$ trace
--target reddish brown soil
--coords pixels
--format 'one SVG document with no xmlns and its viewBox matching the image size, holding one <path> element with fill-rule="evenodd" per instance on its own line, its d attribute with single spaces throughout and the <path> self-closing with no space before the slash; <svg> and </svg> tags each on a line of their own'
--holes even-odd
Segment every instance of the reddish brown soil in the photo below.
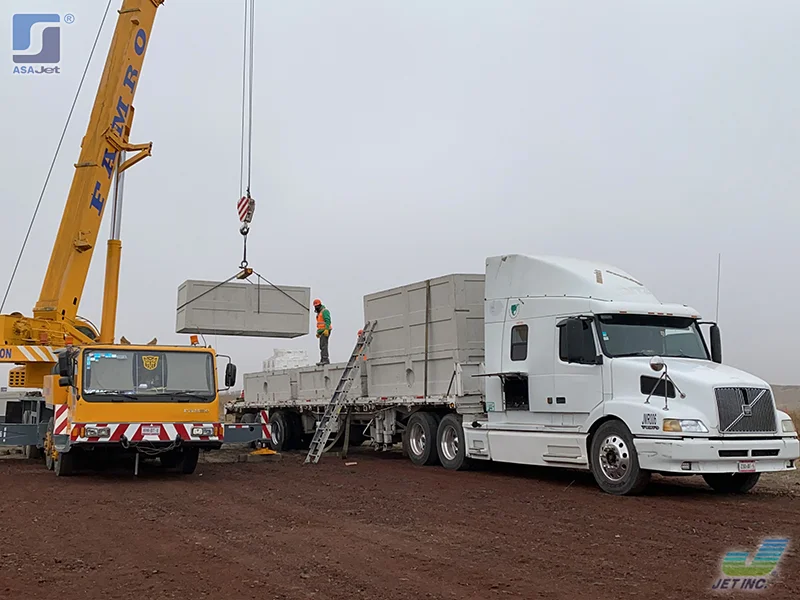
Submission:
<svg viewBox="0 0 800 600">
<path fill-rule="evenodd" d="M 318 466 L 302 465 L 302 456 L 290 455 L 266 463 L 201 464 L 195 476 L 183 477 L 148 468 L 136 480 L 126 471 L 58 478 L 39 464 L 16 459 L 0 460 L 0 598 L 24 600 L 70 598 L 360 599 L 477 598 L 719 598 L 727 593 L 710 591 L 719 574 L 721 557 L 729 549 L 752 550 L 764 536 L 789 536 L 793 541 L 765 595 L 771 598 L 797 598 L 800 593 L 800 503 L 795 480 L 761 487 L 745 497 L 715 496 L 698 480 L 658 480 L 644 497 L 622 498 L 602 494 L 587 476 L 561 471 L 501 467 L 482 472 L 452 473 L 436 467 L 418 468 L 396 455 L 379 455 L 363 450 L 350 456 L 358 465 L 347 467 L 341 459 L 327 455 Z"/>
</svg>

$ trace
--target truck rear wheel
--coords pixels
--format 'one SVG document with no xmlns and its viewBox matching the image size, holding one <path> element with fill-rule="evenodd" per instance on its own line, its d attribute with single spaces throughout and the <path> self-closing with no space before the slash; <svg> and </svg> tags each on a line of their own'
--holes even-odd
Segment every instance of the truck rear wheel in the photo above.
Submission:
<svg viewBox="0 0 800 600">
<path fill-rule="evenodd" d="M 289 432 L 290 424 L 283 411 L 277 411 L 269 418 L 271 441 L 271 449 L 277 452 L 288 450 Z"/>
<path fill-rule="evenodd" d="M 464 470 L 468 468 L 470 462 L 466 455 L 466 446 L 464 433 L 462 423 L 459 417 L 454 414 L 448 414 L 442 418 L 439 424 L 437 432 L 437 442 L 439 458 L 443 467 L 452 470 Z"/>
<path fill-rule="evenodd" d="M 647 486 L 650 480 L 651 473 L 640 468 L 637 454 L 631 434 L 625 424 L 617 420 L 613 420 L 602 424 L 592 437 L 590 459 L 590 465 L 592 473 L 599 487 L 605 492 L 616 495 L 633 495 L 641 493 Z"/>
<path fill-rule="evenodd" d="M 409 419 L 403 437 L 404 450 L 415 465 L 433 465 L 440 461 L 436 441 L 439 422 L 436 414 L 425 412 L 415 412 Z"/>
<path fill-rule="evenodd" d="M 710 473 L 702 476 L 710 487 L 717 492 L 724 493 L 747 493 L 756 485 L 760 478 L 761 473 Z"/>
</svg>

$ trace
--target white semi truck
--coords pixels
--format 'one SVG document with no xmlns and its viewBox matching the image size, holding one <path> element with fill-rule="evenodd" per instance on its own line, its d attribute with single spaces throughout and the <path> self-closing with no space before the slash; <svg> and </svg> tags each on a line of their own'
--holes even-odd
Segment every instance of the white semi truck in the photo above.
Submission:
<svg viewBox="0 0 800 600">
<path fill-rule="evenodd" d="M 720 334 L 716 323 L 703 323 L 697 311 L 683 304 L 662 304 L 641 282 L 622 270 L 596 262 L 564 258 L 509 255 L 487 258 L 485 275 L 451 275 L 365 296 L 365 320 L 377 323 L 361 372 L 361 387 L 353 386 L 341 414 L 333 446 L 349 428 L 351 444 L 368 440 L 384 450 L 399 442 L 413 463 L 461 470 L 478 460 L 590 470 L 601 490 L 620 495 L 641 493 L 653 473 L 702 476 L 713 489 L 723 492 L 748 492 L 764 472 L 794 470 L 800 447 L 791 417 L 777 409 L 770 385 L 754 375 L 722 364 Z M 243 398 L 228 409 L 241 415 L 269 412 L 273 441 L 279 450 L 306 448 L 345 366 L 336 364 L 245 375 Z M 705 336 L 700 325 L 710 326 Z"/>
</svg>

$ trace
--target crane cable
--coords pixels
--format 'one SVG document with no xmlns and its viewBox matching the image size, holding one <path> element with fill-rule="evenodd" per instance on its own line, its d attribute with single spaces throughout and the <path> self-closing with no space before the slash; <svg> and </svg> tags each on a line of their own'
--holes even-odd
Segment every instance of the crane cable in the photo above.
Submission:
<svg viewBox="0 0 800 600">
<path fill-rule="evenodd" d="M 251 197 L 252 149 L 253 82 L 254 31 L 254 16 L 255 0 L 244 0 L 242 75 L 241 141 L 240 146 L 240 217 L 242 224 L 240 231 L 243 237 L 243 258 L 239 268 L 247 269 L 247 236 L 249 232 L 249 225 L 254 207 L 254 202 Z M 243 217 L 242 210 L 248 213 L 248 218 Z M 247 155 L 245 168 L 245 151 Z"/>
<path fill-rule="evenodd" d="M 86 64 L 65 123 L 39 197 L 20 250 L 0 307 L 0 313 L 3 310 L 12 286 L 36 219 L 63 142 L 90 65 L 105 22 L 111 5 L 111 0 L 108 0 L 108 2 L 99 27 Z"/>
</svg>

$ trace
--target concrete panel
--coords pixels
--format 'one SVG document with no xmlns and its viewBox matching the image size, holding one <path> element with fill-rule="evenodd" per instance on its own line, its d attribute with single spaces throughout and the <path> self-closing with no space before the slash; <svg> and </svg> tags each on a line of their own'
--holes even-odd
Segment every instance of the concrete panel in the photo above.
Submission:
<svg viewBox="0 0 800 600">
<path fill-rule="evenodd" d="M 425 389 L 425 358 L 423 353 L 418 355 L 377 358 L 369 358 L 367 362 L 367 395 L 373 397 L 385 397 L 400 396 L 423 397 Z M 460 393 L 466 395 L 481 394 L 483 390 L 483 378 L 472 378 L 471 374 L 479 372 L 478 363 L 468 363 L 458 360 L 458 352 L 436 352 L 428 355 L 428 396 L 440 396 L 448 394 L 453 395 Z M 457 364 L 461 364 L 464 374 L 459 378 L 455 376 Z"/>
<path fill-rule="evenodd" d="M 428 353 L 457 351 L 459 362 L 482 361 L 484 354 L 483 318 L 484 312 L 484 276 L 480 274 L 455 274 L 430 279 L 430 318 L 428 326 Z M 369 349 L 369 357 L 374 358 L 403 357 L 425 354 L 426 281 L 416 283 L 364 296 L 364 310 L 365 320 L 377 320 L 377 328 Z"/>
<path fill-rule="evenodd" d="M 302 401 L 330 401 L 336 387 L 339 383 L 346 363 L 334 363 L 329 365 L 302 368 L 294 370 L 297 374 L 298 399 Z M 367 392 L 367 383 L 366 370 L 361 368 L 361 384 L 360 389 L 356 381 L 351 387 L 349 395 L 355 397 L 365 396 Z"/>
<path fill-rule="evenodd" d="M 260 406 L 272 402 L 285 402 L 296 398 L 296 375 L 289 371 L 270 373 L 253 373 L 244 375 L 244 400 L 246 406 Z"/>
<path fill-rule="evenodd" d="M 282 286 L 280 290 L 263 283 L 259 284 L 243 282 L 226 283 L 212 290 L 219 282 L 187 280 L 178 288 L 177 333 L 282 338 L 293 338 L 308 334 L 310 329 L 310 311 L 310 287 Z"/>
</svg>

